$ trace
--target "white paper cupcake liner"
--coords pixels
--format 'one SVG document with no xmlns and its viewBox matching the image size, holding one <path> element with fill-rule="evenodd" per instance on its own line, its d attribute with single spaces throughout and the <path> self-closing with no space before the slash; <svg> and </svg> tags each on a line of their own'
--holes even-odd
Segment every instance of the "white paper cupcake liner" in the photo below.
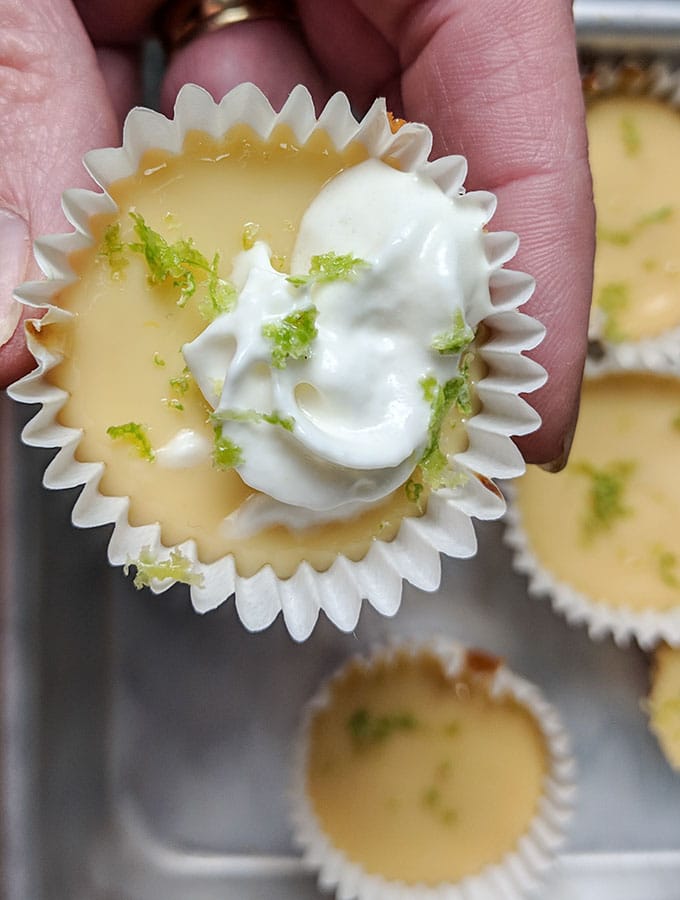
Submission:
<svg viewBox="0 0 680 900">
<path fill-rule="evenodd" d="M 517 236 L 501 231 L 485 235 L 493 314 L 486 319 L 494 335 L 479 352 L 489 371 L 477 387 L 483 409 L 468 422 L 469 448 L 454 458 L 461 471 L 471 474 L 463 487 L 431 496 L 424 517 L 405 519 L 392 542 L 375 541 L 364 558 L 356 563 L 339 556 L 327 571 L 320 573 L 304 562 L 289 579 L 280 579 L 269 565 L 251 577 L 240 576 L 230 555 L 210 564 L 200 562 L 192 539 L 174 547 L 163 547 L 159 523 L 134 528 L 128 521 L 128 497 L 105 497 L 97 490 L 104 464 L 78 462 L 73 455 L 82 432 L 59 424 L 57 416 L 67 394 L 47 382 L 44 375 L 60 361 L 31 334 L 48 324 L 68 319 L 70 315 L 52 304 L 54 296 L 75 277 L 66 259 L 73 250 L 92 245 L 88 224 L 92 215 L 115 212 L 117 207 L 107 192 L 108 185 L 135 172 L 142 154 L 150 147 L 180 153 L 186 132 L 199 129 L 218 139 L 234 124 L 247 124 L 265 140 L 279 123 L 288 125 L 302 144 L 317 129 L 325 129 L 339 150 L 355 139 L 363 144 L 371 156 L 395 158 L 404 170 L 426 173 L 450 196 L 462 196 L 467 164 L 461 156 L 428 161 L 433 136 L 426 126 L 409 122 L 393 134 L 383 101 L 376 101 L 362 120 L 355 120 L 345 94 L 334 94 L 317 119 L 309 92 L 298 85 L 277 114 L 257 87 L 243 83 L 217 103 L 202 88 L 188 84 L 178 93 L 173 120 L 145 108 L 133 109 L 125 121 L 122 147 L 91 151 L 84 164 L 103 192 L 72 190 L 63 194 L 63 212 L 76 231 L 37 240 L 34 253 L 47 280 L 23 284 L 14 294 L 24 305 L 48 308 L 43 320 L 33 320 L 27 334 L 28 344 L 37 361 L 37 369 L 9 389 L 15 400 L 43 405 L 24 431 L 23 438 L 28 445 L 61 448 L 45 472 L 44 485 L 56 489 L 84 485 L 73 510 L 73 524 L 82 527 L 114 524 L 107 554 L 112 565 L 124 565 L 146 552 L 161 562 L 178 550 L 189 560 L 200 583 L 191 586 L 192 604 L 201 613 L 212 609 L 234 594 L 240 620 L 250 630 L 266 629 L 281 612 L 290 634 L 299 641 L 309 636 L 321 610 L 342 630 L 354 629 L 365 597 L 381 613 L 393 616 L 400 604 L 402 578 L 427 591 L 437 589 L 440 579 L 439 553 L 467 558 L 477 551 L 471 515 L 481 519 L 498 518 L 506 508 L 501 492 L 487 479 L 516 477 L 524 471 L 524 463 L 510 436 L 530 433 L 539 426 L 539 415 L 519 396 L 537 389 L 545 381 L 545 370 L 522 354 L 542 341 L 543 329 L 535 320 L 516 311 L 534 291 L 531 277 L 501 267 L 516 253 Z M 496 205 L 493 194 L 467 195 L 482 203 L 490 219 Z M 171 578 L 152 581 L 151 588 L 157 594 L 175 583 Z"/>
<path fill-rule="evenodd" d="M 495 698 L 512 698 L 529 712 L 540 728 L 546 747 L 547 771 L 537 811 L 525 834 L 518 840 L 515 850 L 495 863 L 459 881 L 436 885 L 410 884 L 369 873 L 334 846 L 322 829 L 306 791 L 306 774 L 310 729 L 316 713 L 326 708 L 331 698 L 331 687 L 358 661 L 367 672 L 373 666 L 407 653 L 413 657 L 435 655 L 442 663 L 445 672 L 452 677 L 465 669 L 469 651 L 463 646 L 443 638 L 395 642 L 386 647 L 377 647 L 366 657 L 354 657 L 340 667 L 322 686 L 306 707 L 294 750 L 291 792 L 291 816 L 294 840 L 301 849 L 305 863 L 317 873 L 320 888 L 334 891 L 338 900 L 500 900 L 515 900 L 536 895 L 565 840 L 575 801 L 575 765 L 568 736 L 557 712 L 547 701 L 536 686 L 501 665 L 489 676 L 489 695 Z"/>
<path fill-rule="evenodd" d="M 513 568 L 528 578 L 528 589 L 532 596 L 549 599 L 555 611 L 563 615 L 571 625 L 585 625 L 591 638 L 597 641 L 611 636 L 619 646 L 626 646 L 634 639 L 642 649 L 651 649 L 662 641 L 680 647 L 680 602 L 677 608 L 669 611 L 637 610 L 597 602 L 572 586 L 558 579 L 535 555 L 523 525 L 521 512 L 513 486 L 509 484 L 506 491 L 508 502 L 505 520 L 504 542 L 513 549 Z M 587 378 L 597 378 L 619 373 L 654 374 L 676 378 L 680 377 L 677 365 L 656 359 L 653 364 L 643 364 L 640 360 L 636 366 L 627 366 L 614 356 L 600 361 L 597 369 L 586 374 Z"/>
<path fill-rule="evenodd" d="M 680 112 L 680 70 L 672 68 L 666 63 L 660 61 L 647 64 L 630 60 L 615 64 L 607 61 L 597 62 L 584 77 L 584 89 L 587 99 L 618 95 L 631 96 L 643 96 L 658 99 Z M 668 330 L 658 335 L 634 341 L 611 342 L 602 335 L 602 321 L 596 316 L 592 316 L 589 328 L 591 347 L 587 362 L 587 372 L 594 374 L 614 364 L 627 368 L 660 366 L 672 364 L 680 371 L 680 326 Z"/>
</svg>

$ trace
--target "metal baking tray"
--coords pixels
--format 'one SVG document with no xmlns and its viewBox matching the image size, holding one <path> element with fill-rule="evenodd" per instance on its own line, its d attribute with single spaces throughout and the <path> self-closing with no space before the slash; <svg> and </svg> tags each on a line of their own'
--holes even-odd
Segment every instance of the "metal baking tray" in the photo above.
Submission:
<svg viewBox="0 0 680 900">
<path fill-rule="evenodd" d="M 247 634 L 229 603 L 203 618 L 193 612 L 183 587 L 158 597 L 136 592 L 128 580 L 104 562 L 109 529 L 79 532 L 68 524 L 75 493 L 47 493 L 39 484 L 50 453 L 21 447 L 18 434 L 29 413 L 0 398 L 0 897 L 5 900 L 309 900 L 323 896 L 291 845 L 287 816 L 288 766 L 301 708 L 323 678 L 350 654 L 396 635 L 444 634 L 503 656 L 516 671 L 537 682 L 561 712 L 572 735 L 579 768 L 578 806 L 567 847 L 541 897 L 547 900 L 680 900 L 680 776 L 671 772 L 648 729 L 641 702 L 648 689 L 648 658 L 634 646 L 621 650 L 609 640 L 597 643 L 553 613 L 548 603 L 528 598 L 524 579 L 513 572 L 500 523 L 480 523 L 478 556 L 472 561 L 446 561 L 441 589 L 432 596 L 406 586 L 402 607 L 394 619 L 381 618 L 366 603 L 355 633 L 343 634 L 322 619 L 308 642 L 297 646 L 279 622 L 262 634 Z M 583 52 L 680 52 L 680 2 L 601 3 L 575 0 L 575 13 Z M 650 7 L 658 14 L 650 26 Z"/>
</svg>

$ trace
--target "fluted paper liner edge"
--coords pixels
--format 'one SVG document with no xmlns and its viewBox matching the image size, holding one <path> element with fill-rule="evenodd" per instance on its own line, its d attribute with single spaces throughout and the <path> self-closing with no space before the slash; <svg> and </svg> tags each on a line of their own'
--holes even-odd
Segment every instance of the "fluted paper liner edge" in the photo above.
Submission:
<svg viewBox="0 0 680 900">
<path fill-rule="evenodd" d="M 570 624 L 577 626 L 585 625 L 592 640 L 600 640 L 611 636 L 618 646 L 625 647 L 634 639 L 642 649 L 650 650 L 663 641 L 680 648 L 680 603 L 675 610 L 660 611 L 626 608 L 598 602 L 556 577 L 535 554 L 523 525 L 521 510 L 513 486 L 505 488 L 508 502 L 505 517 L 504 541 L 513 551 L 512 565 L 515 570 L 527 577 L 529 593 L 536 598 L 549 598 L 554 610 L 564 616 Z M 623 365 L 617 358 L 611 357 L 602 361 L 598 368 L 586 374 L 587 381 L 618 374 L 657 375 L 675 379 L 680 385 L 680 372 L 676 364 L 657 360 L 652 364 Z"/>
<path fill-rule="evenodd" d="M 517 900 L 534 895 L 549 873 L 565 840 L 575 801 L 575 765 L 569 737 L 556 710 L 548 702 L 536 686 L 502 665 L 490 676 L 489 693 L 494 698 L 510 697 L 527 710 L 539 727 L 546 746 L 547 771 L 537 812 L 512 852 L 475 874 L 458 881 L 431 886 L 407 883 L 368 873 L 334 845 L 323 831 L 306 792 L 306 768 L 310 729 L 315 714 L 328 705 L 332 683 L 342 678 L 347 669 L 358 662 L 368 671 L 374 665 L 405 653 L 414 657 L 435 654 L 449 677 L 463 670 L 466 664 L 468 649 L 457 642 L 444 638 L 413 640 L 397 640 L 387 646 L 376 647 L 366 656 L 355 655 L 331 675 L 305 707 L 301 727 L 294 747 L 290 805 L 294 841 L 302 850 L 304 863 L 316 872 L 322 889 L 334 889 L 338 900 L 499 900 Z"/>
</svg>

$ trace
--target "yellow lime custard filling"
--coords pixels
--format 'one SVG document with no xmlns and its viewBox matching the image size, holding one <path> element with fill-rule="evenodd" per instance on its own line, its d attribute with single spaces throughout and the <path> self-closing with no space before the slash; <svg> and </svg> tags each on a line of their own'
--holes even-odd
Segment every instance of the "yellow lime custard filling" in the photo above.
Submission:
<svg viewBox="0 0 680 900">
<path fill-rule="evenodd" d="M 650 695 L 647 703 L 650 719 L 650 727 L 655 734 L 663 751 L 672 767 L 680 771 L 680 648 L 674 648 L 662 643 L 654 652 Z"/>
<path fill-rule="evenodd" d="M 538 561 L 559 581 L 570 585 L 595 602 L 637 610 L 670 610 L 680 605 L 680 533 L 677 526 L 680 509 L 680 482 L 676 476 L 680 447 L 680 380 L 648 374 L 626 373 L 585 381 L 582 393 L 580 415 L 568 465 L 562 472 L 552 475 L 532 466 L 517 483 L 517 500 L 526 537 Z"/>
<path fill-rule="evenodd" d="M 515 848 L 536 813 L 547 768 L 545 740 L 531 714 L 511 698 L 490 696 L 489 679 L 496 662 L 480 656 L 455 676 L 447 673 L 438 657 L 424 653 L 415 657 L 403 652 L 370 666 L 357 662 L 331 684 L 329 703 L 314 714 L 310 730 L 306 783 L 308 795 L 321 828 L 334 846 L 369 873 L 412 884 L 454 882 L 499 861 Z"/>
<path fill-rule="evenodd" d="M 269 249 L 267 264 L 271 273 L 289 273 L 291 256 L 305 210 L 329 180 L 366 160 L 366 150 L 355 142 L 339 153 L 320 130 L 301 147 L 286 126 L 278 126 L 266 142 L 244 126 L 236 126 L 220 141 L 198 132 L 188 134 L 181 154 L 147 151 L 136 174 L 108 187 L 120 213 L 92 219 L 93 246 L 69 257 L 77 280 L 59 293 L 55 304 L 73 314 L 69 322 L 44 326 L 36 339 L 64 358 L 46 377 L 69 395 L 57 418 L 63 425 L 83 430 L 75 457 L 80 461 L 106 464 L 99 488 L 104 495 L 130 497 L 129 518 L 131 526 L 160 522 L 162 542 L 168 547 L 193 538 L 201 561 L 208 563 L 232 553 L 240 575 L 248 576 L 270 563 L 280 577 L 289 577 L 304 559 L 323 572 L 340 553 L 353 560 L 364 557 L 373 540 L 392 540 L 404 516 L 422 515 L 430 488 L 439 486 L 440 461 L 468 446 L 463 422 L 478 409 L 473 386 L 483 370 L 472 352 L 462 361 L 455 395 L 424 379 L 418 389 L 432 409 L 430 439 L 419 467 L 390 494 L 361 513 L 339 520 L 296 529 L 270 524 L 254 536 L 227 528 L 224 521 L 257 493 L 237 473 L 243 450 L 223 432 L 223 424 L 263 423 L 274 431 L 292 428 L 291 419 L 270 410 L 217 410 L 206 403 L 207 384 L 198 385 L 182 351 L 235 303 L 232 261 L 264 242 Z M 261 327 L 261 335 L 270 349 L 273 372 L 305 357 L 317 330 L 314 312 L 308 305 Z M 311 282 L 350 282 L 366 268 L 363 259 L 343 253 L 313 256 L 307 275 L 284 279 L 302 293 Z M 445 355 L 474 344 L 474 332 L 455 317 L 434 350 Z M 149 572 L 144 560 L 137 560 L 141 582 L 163 574 Z M 171 574 L 182 581 L 182 558 L 176 557 Z M 276 455 L 266 465 L 276 474 Z M 224 385 L 214 378 L 216 396 Z M 172 462 L 181 454 L 183 465 Z"/>
<path fill-rule="evenodd" d="M 616 96 L 592 101 L 587 111 L 590 163 L 593 176 L 594 197 L 597 214 L 597 238 L 593 298 L 593 314 L 603 338 L 616 342 L 649 338 L 680 325 L 680 175 L 677 162 L 680 157 L 680 113 L 662 102 L 641 97 Z"/>
</svg>

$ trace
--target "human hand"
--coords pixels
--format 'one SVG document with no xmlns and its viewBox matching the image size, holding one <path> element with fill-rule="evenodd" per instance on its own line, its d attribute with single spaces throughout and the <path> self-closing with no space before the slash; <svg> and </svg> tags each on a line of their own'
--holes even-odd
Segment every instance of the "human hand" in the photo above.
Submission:
<svg viewBox="0 0 680 900">
<path fill-rule="evenodd" d="M 524 309 L 547 325 L 547 338 L 531 355 L 549 370 L 548 384 L 529 398 L 544 418 L 540 431 L 517 441 L 529 462 L 558 463 L 566 458 L 577 410 L 591 289 L 594 224 L 581 95 L 569 1 L 541 0 L 523 5 L 504 0 L 443 0 L 417 3 L 412 0 L 331 0 L 297 0 L 300 25 L 278 19 L 251 20 L 196 38 L 171 56 L 162 87 L 162 106 L 169 114 L 178 88 L 187 80 L 204 85 L 217 98 L 241 81 L 254 81 L 278 108 L 296 82 L 307 84 L 319 106 L 336 90 L 345 90 L 359 115 L 381 94 L 396 115 L 430 124 L 435 136 L 434 154 L 463 153 L 469 160 L 468 188 L 494 190 L 500 202 L 491 227 L 517 231 L 522 243 L 513 265 L 535 276 L 538 289 Z M 26 10 L 18 0 L 0 0 L 0 16 L 5 7 L 42 39 L 42 96 L 36 105 L 32 88 L 20 80 L 22 65 L 35 63 L 34 49 L 10 71 L 11 102 L 0 132 L 0 153 L 11 162 L 0 175 L 0 208 L 9 197 L 30 227 L 31 236 L 64 229 L 57 199 L 64 188 L 88 184 L 79 160 L 88 148 L 119 143 L 120 118 L 109 97 L 116 97 L 119 114 L 134 103 L 137 75 L 130 50 L 148 27 L 159 0 L 127 1 L 114 10 L 101 0 L 80 4 L 84 23 L 95 46 L 118 44 L 94 55 L 86 33 L 67 0 L 51 0 L 38 10 Z M 29 365 L 18 336 L 0 357 L 0 380 L 11 380 Z M 16 270 L 22 254 L 8 255 L 0 276 L 0 305 L 11 275 L 16 283 L 37 273 Z M 0 76 L 0 98 L 6 95 L 7 74 Z"/>
</svg>

